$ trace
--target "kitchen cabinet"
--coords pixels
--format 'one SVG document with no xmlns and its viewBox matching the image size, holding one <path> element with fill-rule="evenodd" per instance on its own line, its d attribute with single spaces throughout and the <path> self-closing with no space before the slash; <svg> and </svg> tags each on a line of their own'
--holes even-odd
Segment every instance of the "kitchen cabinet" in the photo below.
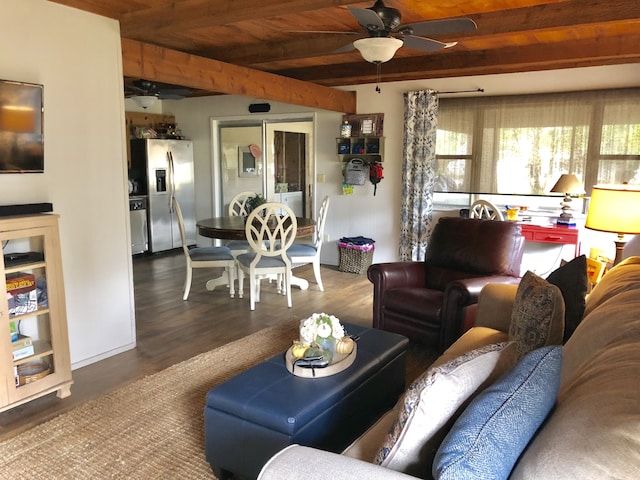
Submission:
<svg viewBox="0 0 640 480">
<path fill-rule="evenodd" d="M 59 398 L 69 397 L 72 382 L 60 245 L 57 214 L 39 214 L 37 215 L 4 217 L 0 219 L 0 237 L 3 247 L 3 259 L 0 265 L 5 276 L 4 291 L 0 306 L 0 412 L 56 391 Z"/>
<path fill-rule="evenodd" d="M 293 192 L 275 193 L 275 201 L 287 205 L 294 213 L 296 217 L 303 217 L 304 215 L 302 191 Z"/>
</svg>

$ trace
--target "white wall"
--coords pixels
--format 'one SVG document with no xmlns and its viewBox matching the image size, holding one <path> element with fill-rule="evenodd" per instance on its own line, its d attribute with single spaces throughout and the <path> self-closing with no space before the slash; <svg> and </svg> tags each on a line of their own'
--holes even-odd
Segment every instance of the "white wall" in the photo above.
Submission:
<svg viewBox="0 0 640 480">
<path fill-rule="evenodd" d="M 60 214 L 61 243 L 71 355 L 74 368 L 135 346 L 135 335 L 132 272 L 129 242 L 124 133 L 124 103 L 119 25 L 115 21 L 42 0 L 3 0 L 0 18 L 0 78 L 44 84 L 45 173 L 24 175 L 12 174 L 0 175 L 0 205 L 51 202 L 56 213 Z"/>
</svg>

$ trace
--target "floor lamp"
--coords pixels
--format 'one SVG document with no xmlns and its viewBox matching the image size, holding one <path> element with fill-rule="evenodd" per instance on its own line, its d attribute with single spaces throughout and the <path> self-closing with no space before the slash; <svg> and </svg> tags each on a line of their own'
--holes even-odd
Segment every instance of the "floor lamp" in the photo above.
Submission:
<svg viewBox="0 0 640 480">
<path fill-rule="evenodd" d="M 640 186 L 625 185 L 601 185 L 593 187 L 585 227 L 589 229 L 617 234 L 616 247 L 616 253 L 613 265 L 617 265 L 622 259 L 622 255 L 625 244 L 624 234 L 640 234 Z"/>
</svg>

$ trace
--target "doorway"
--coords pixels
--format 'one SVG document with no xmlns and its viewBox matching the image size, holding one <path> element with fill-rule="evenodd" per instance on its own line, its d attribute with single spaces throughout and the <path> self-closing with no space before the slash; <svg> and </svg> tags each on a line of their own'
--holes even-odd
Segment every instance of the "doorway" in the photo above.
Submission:
<svg viewBox="0 0 640 480">
<path fill-rule="evenodd" d="M 238 193 L 250 190 L 261 194 L 268 200 L 287 204 L 300 217 L 312 217 L 313 207 L 314 152 L 313 143 L 314 118 L 291 118 L 275 117 L 271 119 L 214 120 L 212 125 L 214 161 L 213 171 L 214 196 L 213 201 L 215 215 L 226 215 L 231 199 Z"/>
</svg>

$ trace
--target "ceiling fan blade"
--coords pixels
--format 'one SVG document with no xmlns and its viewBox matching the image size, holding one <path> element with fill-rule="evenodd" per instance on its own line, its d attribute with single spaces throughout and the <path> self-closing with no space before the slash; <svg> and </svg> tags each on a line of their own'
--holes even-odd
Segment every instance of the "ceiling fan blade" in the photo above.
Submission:
<svg viewBox="0 0 640 480">
<path fill-rule="evenodd" d="M 185 98 L 185 96 L 172 93 L 160 93 L 158 96 L 159 99 L 164 100 L 180 100 Z"/>
<path fill-rule="evenodd" d="M 437 51 L 442 49 L 451 47 L 457 44 L 457 42 L 453 42 L 445 43 L 437 41 L 432 39 L 414 36 L 412 35 L 408 35 L 403 38 L 404 46 L 410 48 L 423 51 L 430 52 Z"/>
<path fill-rule="evenodd" d="M 334 53 L 346 53 L 351 51 L 355 49 L 353 43 L 349 43 L 339 48 L 334 51 Z"/>
<path fill-rule="evenodd" d="M 344 31 L 328 31 L 324 30 L 320 31 L 306 30 L 287 30 L 288 33 L 295 33 L 318 34 L 323 34 L 346 35 L 362 35 L 362 32 Z"/>
<path fill-rule="evenodd" d="M 384 30 L 385 28 L 384 24 L 382 20 L 377 13 L 372 10 L 352 7 L 348 7 L 351 13 L 356 19 L 361 26 L 368 30 Z"/>
<path fill-rule="evenodd" d="M 178 96 L 183 97 L 191 94 L 192 90 L 191 89 L 183 88 L 164 88 L 159 91 L 159 95 L 167 97 L 168 96 Z"/>
<path fill-rule="evenodd" d="M 410 34 L 422 36 L 444 34 L 461 32 L 474 30 L 477 28 L 477 24 L 472 20 L 468 18 L 461 18 L 457 19 L 453 19 L 437 20 L 418 22 L 401 26 L 398 31 L 402 33 L 407 30 L 411 30 Z"/>
</svg>

